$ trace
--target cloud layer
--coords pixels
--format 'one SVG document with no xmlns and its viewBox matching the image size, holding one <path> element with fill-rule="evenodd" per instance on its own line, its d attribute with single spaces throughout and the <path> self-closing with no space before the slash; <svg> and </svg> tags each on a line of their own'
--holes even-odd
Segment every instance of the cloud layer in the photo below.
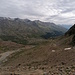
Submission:
<svg viewBox="0 0 75 75">
<path fill-rule="evenodd" d="M 42 21 L 55 22 L 53 23 L 60 24 L 74 24 L 75 18 L 75 0 L 0 0 L 0 16 L 3 17 L 14 17 L 12 18 L 16 17 L 23 18 L 27 18 L 33 20 L 38 19 Z"/>
</svg>

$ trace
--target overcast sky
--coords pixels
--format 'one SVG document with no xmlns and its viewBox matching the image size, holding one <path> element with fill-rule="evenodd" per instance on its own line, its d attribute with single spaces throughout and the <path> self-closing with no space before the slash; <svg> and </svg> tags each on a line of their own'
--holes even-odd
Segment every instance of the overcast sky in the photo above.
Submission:
<svg viewBox="0 0 75 75">
<path fill-rule="evenodd" d="M 23 18 L 27 18 L 31 20 L 38 20 L 38 19 L 42 21 L 53 22 L 57 24 L 74 24 L 75 22 L 75 0 L 0 0 L 0 17 L 10 17 L 14 18 L 16 17 L 25 19 Z"/>
</svg>

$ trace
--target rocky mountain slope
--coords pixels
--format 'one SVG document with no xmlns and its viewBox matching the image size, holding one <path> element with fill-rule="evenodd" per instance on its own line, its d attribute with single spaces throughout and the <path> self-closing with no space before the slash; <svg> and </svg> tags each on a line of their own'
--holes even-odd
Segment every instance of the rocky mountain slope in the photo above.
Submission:
<svg viewBox="0 0 75 75">
<path fill-rule="evenodd" d="M 0 17 L 0 38 L 5 41 L 9 41 L 7 40 L 11 41 L 23 44 L 27 44 L 29 39 L 32 38 L 46 38 L 53 37 L 57 36 L 62 35 L 68 30 L 60 26 L 53 24 L 55 23 L 46 22 L 42 22 L 38 20 L 33 21 L 26 19 L 21 19 L 17 18 L 11 19 L 13 18 Z"/>
<path fill-rule="evenodd" d="M 58 41 L 61 41 L 59 40 L 54 40 L 50 39 L 46 41 L 44 41 L 39 45 L 37 45 L 29 49 L 21 48 L 19 52 L 14 53 L 8 57 L 7 56 L 7 61 L 4 61 L 2 62 L 3 66 L 2 64 L 0 71 L 4 73 L 0 73 L 4 75 L 6 74 L 11 75 L 9 74 L 13 74 L 16 73 L 14 74 L 25 75 L 46 75 L 44 74 L 49 75 L 73 75 L 75 71 L 75 56 L 74 58 L 75 54 L 75 49 L 72 47 L 68 46 L 65 44 L 61 46 L 59 46 Z M 42 73 L 40 72 L 41 70 L 42 72 Z"/>
<path fill-rule="evenodd" d="M 72 39 L 71 44 L 74 45 L 75 45 L 75 24 L 64 34 L 69 37 L 72 36 Z"/>
</svg>

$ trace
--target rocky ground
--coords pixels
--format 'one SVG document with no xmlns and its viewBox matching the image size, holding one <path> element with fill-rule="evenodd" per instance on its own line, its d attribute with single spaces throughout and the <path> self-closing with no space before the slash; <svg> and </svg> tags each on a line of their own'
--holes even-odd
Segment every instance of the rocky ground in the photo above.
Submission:
<svg viewBox="0 0 75 75">
<path fill-rule="evenodd" d="M 34 45 L 23 47 L 16 50 L 10 51 L 10 52 L 8 51 L 0 54 L 1 55 L 0 58 L 1 59 L 0 62 L 1 62 L 0 67 L 0 75 L 75 75 L 75 58 L 74 60 L 75 56 L 74 58 L 75 54 L 75 47 L 73 46 L 67 45 L 63 45 L 63 46 L 58 44 L 58 42 L 53 40 L 48 41 L 47 43 L 47 41 L 35 46 Z M 1 58 L 4 57 L 3 59 Z"/>
<path fill-rule="evenodd" d="M 16 68 L 11 66 L 5 67 L 1 67 L 0 70 L 0 75 L 75 75 L 75 65 L 70 65 L 72 66 L 62 66 L 48 67 L 41 67 L 35 68 L 37 67 L 31 67 L 31 68 L 27 66 L 25 67 L 18 67 L 16 70 Z"/>
</svg>

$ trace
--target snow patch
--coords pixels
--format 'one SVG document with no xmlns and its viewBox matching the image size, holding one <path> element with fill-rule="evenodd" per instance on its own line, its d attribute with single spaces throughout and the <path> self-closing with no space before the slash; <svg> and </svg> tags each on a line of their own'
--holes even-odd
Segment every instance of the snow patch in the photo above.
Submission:
<svg viewBox="0 0 75 75">
<path fill-rule="evenodd" d="M 55 50 L 52 50 L 52 52 L 55 52 Z"/>
<path fill-rule="evenodd" d="M 71 50 L 71 47 L 67 48 L 63 49 L 65 50 Z"/>
</svg>

